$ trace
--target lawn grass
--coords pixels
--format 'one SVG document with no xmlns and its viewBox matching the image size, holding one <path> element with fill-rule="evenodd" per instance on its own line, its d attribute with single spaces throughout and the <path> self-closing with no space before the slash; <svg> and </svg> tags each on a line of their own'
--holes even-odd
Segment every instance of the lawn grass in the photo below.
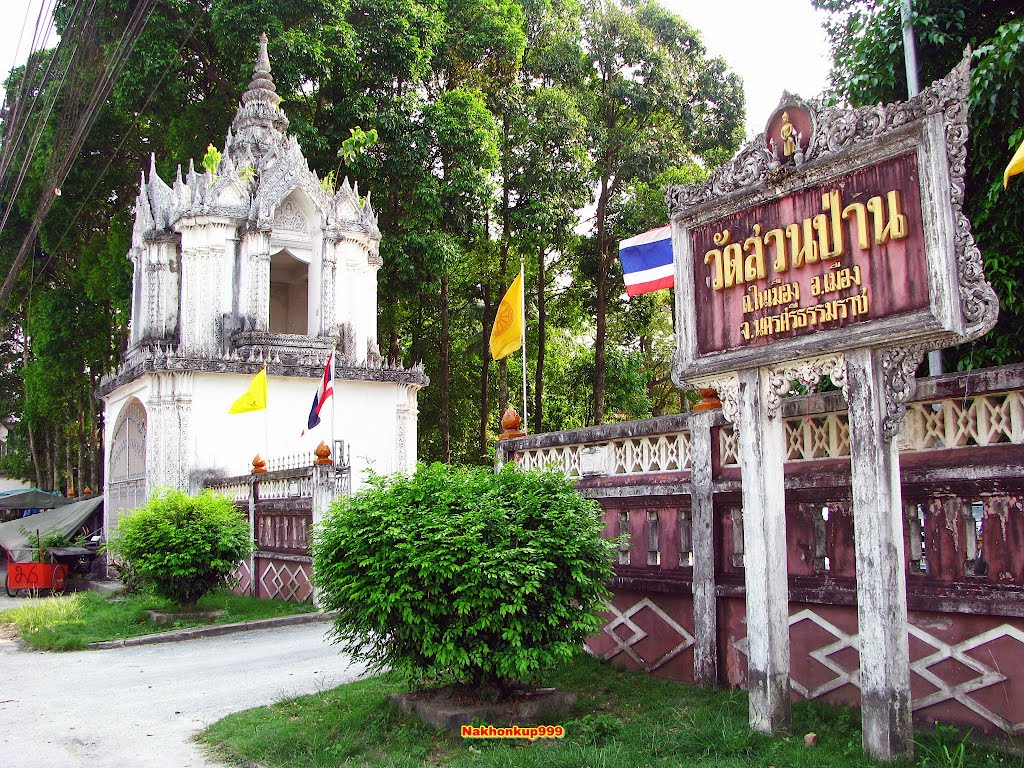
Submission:
<svg viewBox="0 0 1024 768">
<path fill-rule="evenodd" d="M 210 726 L 197 737 L 220 759 L 233 764 L 255 764 L 265 768 L 305 768 L 351 766 L 370 768 L 410 768 L 417 766 L 492 768 L 685 768 L 690 766 L 724 768 L 865 768 L 882 765 L 862 755 L 858 711 L 803 702 L 794 706 L 794 737 L 776 738 L 751 732 L 747 726 L 747 695 L 744 691 L 701 689 L 615 668 L 586 656 L 554 672 L 545 682 L 578 695 L 577 711 L 561 722 L 567 734 L 562 740 L 455 740 L 390 707 L 387 694 L 407 690 L 401 681 L 388 675 L 350 683 L 328 691 L 234 714 Z M 969 740 L 949 729 L 919 732 L 916 766 L 920 768 L 1024 768 L 1024 758 Z M 817 747 L 806 747 L 802 736 L 810 731 L 820 735 Z"/>
<path fill-rule="evenodd" d="M 248 621 L 314 611 L 313 605 L 257 599 L 220 590 L 207 595 L 198 602 L 197 610 L 223 610 L 223 615 L 212 621 L 177 622 L 170 625 L 158 624 L 149 620 L 146 612 L 150 610 L 166 611 L 174 609 L 170 602 L 150 594 L 115 597 L 88 591 L 44 599 L 25 606 L 0 612 L 0 624 L 15 625 L 20 636 L 31 648 L 39 650 L 77 650 L 94 642 L 114 640 L 157 633 L 179 628 Z"/>
</svg>

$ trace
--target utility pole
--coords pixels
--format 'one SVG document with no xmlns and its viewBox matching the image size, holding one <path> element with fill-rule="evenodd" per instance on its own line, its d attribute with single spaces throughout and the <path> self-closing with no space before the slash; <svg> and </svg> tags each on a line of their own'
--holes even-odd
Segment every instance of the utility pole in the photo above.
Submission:
<svg viewBox="0 0 1024 768">
<path fill-rule="evenodd" d="M 918 95 L 920 91 L 918 73 L 916 46 L 912 17 L 912 0 L 900 0 L 900 6 L 908 96 L 912 98 Z M 942 375 L 943 369 L 941 351 L 937 350 L 928 353 L 928 366 L 929 376 Z"/>
</svg>

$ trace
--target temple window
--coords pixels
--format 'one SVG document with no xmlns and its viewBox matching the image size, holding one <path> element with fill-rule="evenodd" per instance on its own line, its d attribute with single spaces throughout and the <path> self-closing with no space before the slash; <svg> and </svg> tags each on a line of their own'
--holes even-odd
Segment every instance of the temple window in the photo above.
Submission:
<svg viewBox="0 0 1024 768">
<path fill-rule="evenodd" d="M 308 335 L 308 309 L 309 267 L 307 263 L 295 257 L 287 250 L 282 250 L 272 255 L 270 267 L 270 309 L 269 328 L 271 333 Z"/>
</svg>

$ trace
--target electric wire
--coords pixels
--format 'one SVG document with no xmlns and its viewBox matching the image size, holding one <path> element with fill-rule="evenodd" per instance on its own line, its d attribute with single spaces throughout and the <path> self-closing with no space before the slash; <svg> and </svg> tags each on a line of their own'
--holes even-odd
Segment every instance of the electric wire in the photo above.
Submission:
<svg viewBox="0 0 1024 768">
<path fill-rule="evenodd" d="M 22 185 L 30 167 L 32 159 L 48 123 L 51 112 L 62 89 L 68 72 L 72 71 L 79 48 L 77 42 L 73 44 L 71 56 L 67 66 L 62 70 L 60 82 L 49 91 L 50 98 L 45 113 L 36 123 L 30 142 L 28 150 L 24 155 L 21 167 L 13 189 L 10 194 L 6 208 L 0 221 L 0 235 L 5 227 L 9 216 L 21 191 Z M 58 134 L 58 138 L 54 143 L 55 155 L 63 141 L 62 134 Z"/>
<path fill-rule="evenodd" d="M 0 157 L 0 178 L 4 178 L 12 158 L 18 155 L 16 150 L 20 147 L 24 132 L 30 123 L 37 99 L 32 99 L 28 104 L 28 113 L 25 115 L 24 106 L 36 77 L 40 63 L 39 48 L 36 44 L 36 38 L 45 5 L 40 10 L 26 62 L 25 69 L 11 108 L 11 114 L 7 117 L 8 129 Z M 40 81 L 39 90 L 42 94 L 49 81 L 50 68 L 59 56 L 65 38 L 61 38 L 55 51 L 47 60 L 47 66 Z"/>
<path fill-rule="evenodd" d="M 13 71 L 17 64 L 18 57 L 18 53 L 24 40 L 25 33 L 31 8 L 30 4 L 26 3 L 25 12 L 22 23 L 21 31 L 19 34 L 18 43 L 14 50 L 11 61 L 11 65 L 7 71 L 9 73 Z"/>
<path fill-rule="evenodd" d="M 140 0 L 136 5 L 114 52 L 89 97 L 89 101 L 79 113 L 77 122 L 69 144 L 64 150 L 61 163 L 56 172 L 48 174 L 48 180 L 42 191 L 36 214 L 33 220 L 3 284 L 0 288 L 0 307 L 6 305 L 31 246 L 56 196 L 56 191 L 66 178 L 80 151 L 86 137 L 108 96 L 112 86 L 153 10 L 156 0 Z"/>
<path fill-rule="evenodd" d="M 21 189 L 21 185 L 34 156 L 35 150 L 48 123 L 49 115 L 61 92 L 68 72 L 73 66 L 78 50 L 77 41 L 72 43 L 68 63 L 62 72 L 60 81 L 55 88 L 47 88 L 50 83 L 50 68 L 60 58 L 67 35 L 65 35 L 49 58 L 39 85 L 39 92 L 47 95 L 48 101 L 45 107 L 45 115 L 36 122 L 32 135 L 29 140 L 29 148 L 27 152 L 19 152 L 24 133 L 31 121 L 32 114 L 39 99 L 31 100 L 28 113 L 21 115 L 13 142 L 5 142 L 4 150 L 0 158 L 0 198 L 5 197 L 9 166 L 15 157 L 21 157 L 21 166 L 13 189 L 10 193 L 7 207 L 0 225 L 1 234 L 8 216 Z M 30 82 L 27 75 L 23 83 Z M 95 8 L 95 0 L 90 9 Z M 18 105 L 24 100 L 19 98 Z"/>
<path fill-rule="evenodd" d="M 132 121 L 124 133 L 120 142 L 103 167 L 86 194 L 82 196 L 80 204 L 74 214 L 68 218 L 68 222 L 56 244 L 51 250 L 47 257 L 39 276 L 33 278 L 30 286 L 30 290 L 34 287 L 36 280 L 43 276 L 47 268 L 65 241 L 70 231 L 105 175 L 123 148 L 132 131 L 156 94 L 166 77 L 175 66 L 176 61 L 172 58 L 148 93 L 141 107 L 136 111 Z M 200 13 L 175 53 L 180 55 L 203 18 Z"/>
</svg>

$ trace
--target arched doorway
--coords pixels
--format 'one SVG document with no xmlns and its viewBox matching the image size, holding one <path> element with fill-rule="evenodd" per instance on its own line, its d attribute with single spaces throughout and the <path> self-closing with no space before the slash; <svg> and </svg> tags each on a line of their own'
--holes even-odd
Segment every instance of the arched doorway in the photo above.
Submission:
<svg viewBox="0 0 1024 768">
<path fill-rule="evenodd" d="M 287 250 L 282 250 L 272 255 L 270 267 L 270 308 L 269 327 L 270 333 L 308 335 L 308 299 L 309 267 L 307 263 L 295 257 Z"/>
<path fill-rule="evenodd" d="M 146 437 L 147 417 L 145 407 L 137 398 L 131 398 L 124 405 L 117 419 L 112 439 L 107 477 L 106 510 L 108 520 L 123 512 L 129 512 L 147 501 L 146 474 Z"/>
</svg>

